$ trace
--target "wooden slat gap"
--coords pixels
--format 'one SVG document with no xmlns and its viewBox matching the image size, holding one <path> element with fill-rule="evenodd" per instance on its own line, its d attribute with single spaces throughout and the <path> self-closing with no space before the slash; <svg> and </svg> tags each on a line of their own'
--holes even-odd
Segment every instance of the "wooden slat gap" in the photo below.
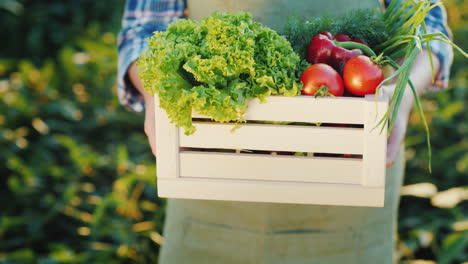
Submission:
<svg viewBox="0 0 468 264">
<path fill-rule="evenodd" d="M 271 123 L 259 123 L 258 124 L 256 120 L 255 123 L 238 123 L 240 126 L 236 129 L 231 132 L 235 133 L 238 129 L 242 129 L 243 126 L 252 126 L 254 127 L 273 126 L 285 127 L 290 126 L 304 128 L 308 128 L 312 127 L 318 129 L 326 129 L 333 128 L 346 130 L 350 131 L 351 130 L 361 131 L 364 129 L 364 125 L 358 124 L 335 124 L 327 123 L 326 125 L 322 125 L 318 126 L 312 123 L 307 123 L 311 125 L 304 125 L 305 123 L 300 124 L 297 121 L 296 124 L 283 124 L 273 123 L 274 121 Z M 196 128 L 197 125 L 209 125 L 226 126 L 230 126 L 235 127 L 236 123 L 222 123 L 214 121 L 206 121 L 202 122 L 198 121 L 194 121 L 193 124 Z M 346 127 L 346 125 L 360 126 L 358 127 Z M 336 125 L 345 125 L 345 127 L 335 126 Z"/>
<path fill-rule="evenodd" d="M 318 123 L 308 122 L 283 122 L 279 121 L 261 120 L 247 120 L 244 122 L 237 122 L 233 121 L 225 122 L 219 122 L 209 118 L 192 118 L 192 123 L 196 125 L 197 124 L 210 124 L 235 125 L 239 125 L 241 126 L 247 124 L 271 125 L 290 126 L 294 126 L 317 127 L 330 127 L 353 128 L 358 128 L 363 129 L 365 124 L 355 123 L 324 123 L 316 122 Z"/>
<path fill-rule="evenodd" d="M 242 152 L 238 153 L 237 150 L 229 149 L 217 149 L 189 148 L 185 147 L 180 149 L 180 154 L 185 154 L 183 153 L 192 154 L 220 155 L 245 156 L 252 157 L 250 156 L 265 157 L 270 157 L 275 159 L 278 158 L 296 158 L 314 160 L 326 159 L 343 160 L 362 160 L 362 155 L 352 155 L 355 157 L 337 157 L 315 156 L 311 156 L 289 155 L 278 153 L 283 151 L 261 150 L 267 152 L 277 152 L 276 154 L 270 153 L 256 153 L 252 152 L 250 153 L 246 152 Z M 340 155 L 344 155 L 347 153 L 315 153 L 313 154 L 324 155 L 333 154 Z M 250 151 L 248 150 L 240 150 L 243 151 Z"/>
</svg>

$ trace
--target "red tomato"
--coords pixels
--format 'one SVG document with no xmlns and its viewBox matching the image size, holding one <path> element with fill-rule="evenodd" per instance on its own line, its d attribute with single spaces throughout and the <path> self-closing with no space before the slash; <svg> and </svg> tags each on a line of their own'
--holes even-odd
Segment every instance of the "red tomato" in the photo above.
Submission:
<svg viewBox="0 0 468 264">
<path fill-rule="evenodd" d="M 343 78 L 346 89 L 351 93 L 358 96 L 363 96 L 367 94 L 374 94 L 378 85 L 384 80 L 384 74 L 382 69 L 379 65 L 375 63 L 368 57 L 364 55 L 359 55 L 348 60 L 344 67 L 343 74 Z"/>
<path fill-rule="evenodd" d="M 304 95 L 315 95 L 320 87 L 325 86 L 328 88 L 328 93 L 337 96 L 341 96 L 344 92 L 344 88 L 343 81 L 338 72 L 328 65 L 323 63 L 319 63 L 309 66 L 303 73 L 300 78 L 300 80 L 303 84 L 303 90 L 300 92 Z"/>
</svg>

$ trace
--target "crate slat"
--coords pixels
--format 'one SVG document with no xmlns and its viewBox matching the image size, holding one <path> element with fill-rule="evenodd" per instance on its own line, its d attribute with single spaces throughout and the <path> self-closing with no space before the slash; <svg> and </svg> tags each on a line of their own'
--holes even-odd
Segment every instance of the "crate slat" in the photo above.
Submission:
<svg viewBox="0 0 468 264">
<path fill-rule="evenodd" d="M 361 183 L 362 167 L 362 160 L 358 159 L 341 158 L 309 157 L 249 154 L 218 153 L 194 152 L 189 151 L 180 153 L 180 177 L 217 178 L 228 179 L 290 181 L 359 184 Z"/>
<path fill-rule="evenodd" d="M 250 201 L 288 203 L 332 205 L 365 206 L 382 207 L 384 203 L 384 187 L 365 187 L 360 185 L 290 182 L 260 181 L 225 180 L 217 179 L 184 178 L 174 179 L 164 179 L 162 178 L 158 180 L 158 195 L 162 197 L 219 200 Z"/>
<path fill-rule="evenodd" d="M 276 121 L 299 122 L 322 123 L 362 124 L 365 120 L 362 114 L 365 106 L 363 102 L 362 98 L 338 97 L 324 97 L 316 98 L 312 96 L 297 96 L 293 97 L 275 96 L 266 97 L 266 103 L 261 103 L 258 99 L 252 100 L 249 104 L 248 110 L 245 115 L 245 120 Z M 206 116 L 200 115 L 195 113 L 192 117 L 201 118 L 207 118 Z"/>
<path fill-rule="evenodd" d="M 387 124 L 383 124 L 385 125 L 381 132 L 382 126 L 376 127 L 388 108 L 386 102 L 375 102 L 374 95 L 367 95 L 365 98 L 366 106 L 364 114 L 365 118 L 364 130 L 365 134 L 365 140 L 363 160 L 364 164 L 363 179 L 362 183 L 367 186 L 375 186 L 377 187 L 384 186 L 385 182 L 386 155 L 387 135 Z"/>
<path fill-rule="evenodd" d="M 300 126 L 257 124 L 244 124 L 232 133 L 233 124 L 205 123 L 196 123 L 197 130 L 193 135 L 187 136 L 180 131 L 180 147 L 203 148 L 244 149 L 259 150 L 329 153 L 354 154 L 362 154 L 364 150 L 363 151 L 364 129 L 356 128 L 328 127 Z"/>
<path fill-rule="evenodd" d="M 232 133 L 233 124 L 223 124 L 212 122 L 195 122 L 197 130 L 193 135 L 187 136 L 168 119 L 165 111 L 159 108 L 157 94 L 155 100 L 158 194 L 160 197 L 221 200 L 336 205 L 382 207 L 384 202 L 385 164 L 386 136 L 373 129 L 375 125 L 377 113 L 381 116 L 387 110 L 387 102 L 380 100 L 376 102 L 373 95 L 365 98 L 348 98 L 344 97 L 318 98 L 305 96 L 291 97 L 272 96 L 267 98 L 267 103 L 263 104 L 256 100 L 252 101 L 245 116 L 246 120 L 318 123 L 361 124 L 363 128 L 261 124 L 243 124 Z M 277 155 L 207 152 L 211 149 L 248 149 L 252 150 L 352 154 L 362 155 L 362 159 L 287 156 Z M 196 114 L 192 117 L 207 118 Z"/>
</svg>

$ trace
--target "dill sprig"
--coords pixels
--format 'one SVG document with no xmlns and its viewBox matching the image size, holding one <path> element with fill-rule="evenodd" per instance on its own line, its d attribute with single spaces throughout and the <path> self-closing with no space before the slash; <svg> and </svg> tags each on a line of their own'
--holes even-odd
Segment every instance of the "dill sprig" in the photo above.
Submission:
<svg viewBox="0 0 468 264">
<path fill-rule="evenodd" d="M 323 31 L 327 31 L 333 34 L 346 34 L 353 38 L 358 38 L 366 41 L 371 48 L 389 39 L 390 35 L 381 11 L 377 9 L 355 9 L 339 16 L 333 16 L 327 15 L 320 17 L 302 18 L 294 16 L 289 18 L 285 27 L 281 34 L 287 38 L 292 44 L 294 50 L 303 58 L 305 58 L 307 49 L 312 38 L 317 34 Z"/>
</svg>

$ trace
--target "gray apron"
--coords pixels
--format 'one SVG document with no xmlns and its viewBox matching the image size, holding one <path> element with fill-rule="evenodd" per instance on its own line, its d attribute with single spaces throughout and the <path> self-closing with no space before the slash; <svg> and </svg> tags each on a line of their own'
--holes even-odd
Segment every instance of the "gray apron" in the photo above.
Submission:
<svg viewBox="0 0 468 264">
<path fill-rule="evenodd" d="M 165 224 L 163 235 L 165 240 L 160 253 L 160 264 L 300 264 L 357 264 L 368 263 L 391 264 L 393 257 L 399 197 L 399 190 L 402 184 L 404 168 L 403 150 L 400 154 L 393 167 L 386 170 L 386 186 L 385 207 L 381 208 L 265 203 L 179 199 L 168 199 Z M 242 10 L 252 13 L 255 19 L 277 30 L 281 29 L 289 15 L 294 15 L 306 17 L 337 13 L 352 8 L 376 6 L 377 2 L 373 0 L 316 0 L 312 1 L 290 0 L 188 0 L 189 18 L 199 19 L 216 10 L 234 12 Z"/>
</svg>

